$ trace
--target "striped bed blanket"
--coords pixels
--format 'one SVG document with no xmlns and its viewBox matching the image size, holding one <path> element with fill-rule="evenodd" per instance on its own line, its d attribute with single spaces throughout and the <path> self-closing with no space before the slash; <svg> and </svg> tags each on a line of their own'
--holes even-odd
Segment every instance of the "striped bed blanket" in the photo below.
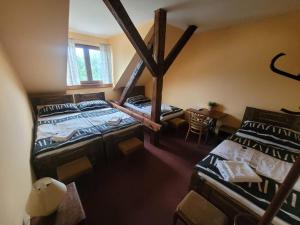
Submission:
<svg viewBox="0 0 300 225">
<path fill-rule="evenodd" d="M 116 109 L 112 108 L 105 108 L 101 109 L 81 112 L 79 113 L 65 114 L 40 118 L 38 118 L 37 123 L 37 130 L 35 142 L 32 154 L 34 156 L 40 155 L 40 154 L 54 150 L 67 146 L 70 146 L 79 142 L 101 138 L 105 134 L 111 133 L 140 123 L 138 121 L 126 114 Z M 53 136 L 58 135 L 61 133 L 68 133 L 66 132 L 72 133 L 71 137 L 64 141 L 55 142 Z M 107 122 L 116 117 L 120 119 L 120 124 L 112 125 Z"/>
<path fill-rule="evenodd" d="M 142 113 L 149 116 L 151 115 L 151 110 L 152 104 L 150 99 L 142 95 L 137 95 L 139 96 L 136 96 L 128 98 L 124 104 L 127 108 L 130 108 L 134 110 Z M 162 104 L 161 107 L 161 119 L 162 119 L 167 116 L 170 115 L 181 112 L 183 112 L 184 111 L 180 108 L 166 104 Z"/>
<path fill-rule="evenodd" d="M 90 111 L 82 112 L 82 116 L 89 121 L 89 123 L 93 125 L 102 135 L 120 130 L 134 125 L 139 124 L 139 122 L 135 119 L 129 115 L 118 110 L 114 108 L 107 108 L 105 109 L 96 110 Z M 113 126 L 111 126 L 108 122 L 113 119 L 119 119 L 120 121 L 117 125 Z"/>
<path fill-rule="evenodd" d="M 233 193 L 229 196 L 238 196 L 235 200 L 254 210 L 257 214 L 262 215 L 276 193 L 280 185 L 283 181 L 299 154 L 300 150 L 291 146 L 284 148 L 282 144 L 265 137 L 275 136 L 278 137 L 278 134 L 274 135 L 275 130 L 271 126 L 271 133 L 265 130 L 258 131 L 251 121 L 251 125 L 249 128 L 249 123 L 244 123 L 241 128 L 236 133 L 220 144 L 207 156 L 201 161 L 195 167 L 199 175 L 205 177 L 209 178 L 209 180 L 220 188 L 228 190 Z M 262 179 L 262 183 L 231 183 L 224 180 L 216 166 L 219 160 L 243 161 L 248 163 Z M 300 224 L 300 178 L 278 213 L 276 218 L 273 220 L 273 224 Z M 287 133 L 285 134 L 291 137 L 291 135 L 298 136 L 297 132 Z M 280 138 L 279 142 L 286 142 Z M 249 207 L 250 203 L 254 207 Z M 297 142 L 292 141 L 294 145 Z M 286 138 L 287 139 L 291 140 L 291 138 Z"/>
</svg>

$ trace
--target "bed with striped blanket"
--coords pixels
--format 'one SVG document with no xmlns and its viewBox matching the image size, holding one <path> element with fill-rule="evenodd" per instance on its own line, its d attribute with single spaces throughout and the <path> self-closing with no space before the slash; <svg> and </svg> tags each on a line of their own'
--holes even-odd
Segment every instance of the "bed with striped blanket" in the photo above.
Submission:
<svg viewBox="0 0 300 225">
<path fill-rule="evenodd" d="M 81 157 L 87 156 L 93 164 L 104 159 L 105 157 L 104 146 L 101 132 L 97 129 L 83 117 L 81 113 L 72 113 L 68 114 L 64 114 L 37 118 L 36 125 L 35 142 L 32 151 L 32 160 L 35 173 L 38 177 L 42 177 L 47 176 L 56 177 L 56 168 L 61 165 Z M 65 132 L 72 132 L 73 134 L 68 140 L 56 142 L 52 138 L 53 136 Z"/>
<path fill-rule="evenodd" d="M 123 129 L 140 124 L 136 119 L 114 108 L 106 108 L 102 109 L 94 110 L 82 112 L 81 115 L 95 128 L 103 135 L 107 134 L 111 134 L 120 130 Z M 120 123 L 114 126 L 109 125 L 108 122 L 113 118 L 115 118 L 120 119 Z"/>
<path fill-rule="evenodd" d="M 101 132 L 95 127 L 87 120 L 83 117 L 81 113 L 73 113 L 71 114 L 65 114 L 53 116 L 38 118 L 37 123 L 37 132 L 35 144 L 34 148 L 32 153 L 34 157 L 41 157 L 44 153 L 51 152 L 51 154 L 54 154 L 56 150 L 63 147 L 72 145 L 76 145 L 76 143 L 96 138 L 100 138 Z M 65 132 L 75 132 L 70 139 L 63 141 L 57 142 L 52 139 L 53 136 L 60 133 L 64 133 Z"/>
<path fill-rule="evenodd" d="M 141 140 L 145 139 L 144 138 L 143 127 L 141 123 L 134 118 L 127 114 L 120 111 L 120 110 L 113 108 L 107 108 L 103 109 L 95 110 L 90 111 L 82 112 L 82 116 L 92 124 L 97 130 L 101 132 L 101 134 L 103 141 L 105 154 L 107 159 L 110 160 L 120 157 L 120 152 L 118 151 L 117 144 L 120 142 L 133 137 L 137 137 Z M 119 119 L 120 123 L 115 126 L 111 126 L 107 123 L 112 119 Z"/>
<path fill-rule="evenodd" d="M 295 161 L 300 152 L 300 133 L 290 129 L 282 127 L 254 121 L 244 121 L 240 129 L 233 135 L 221 143 L 207 156 L 195 166 L 195 172 L 192 180 L 191 187 L 202 193 L 203 189 L 202 185 L 205 183 L 215 190 L 211 192 L 204 191 L 207 198 L 212 198 L 213 193 L 222 193 L 221 195 L 228 199 L 230 203 L 224 203 L 213 202 L 225 211 L 234 205 L 233 209 L 241 207 L 238 211 L 250 212 L 255 215 L 261 216 L 267 207 Z M 224 180 L 216 165 L 221 160 L 243 161 L 248 163 L 263 180 L 261 183 L 231 183 Z M 300 178 L 278 213 L 272 223 L 276 225 L 291 224 L 300 224 Z"/>
<path fill-rule="evenodd" d="M 136 95 L 138 96 L 129 97 L 124 104 L 125 107 L 133 111 L 143 115 L 145 117 L 150 118 L 151 114 L 152 103 L 151 100 L 143 95 Z M 173 118 L 181 116 L 184 113 L 182 109 L 177 107 L 165 104 L 161 104 L 161 113 L 160 120 L 163 121 L 169 120 Z"/>
<path fill-rule="evenodd" d="M 88 155 L 91 161 L 94 162 L 99 158 L 104 160 L 109 154 L 110 158 L 114 158 L 116 154 L 112 154 L 110 151 L 117 152 L 116 148 L 117 140 L 120 141 L 133 135 L 143 139 L 142 125 L 132 117 L 114 108 L 107 107 L 107 108 L 84 111 L 77 113 L 72 113 L 43 117 L 39 117 L 37 120 L 36 136 L 33 150 L 32 151 L 32 157 L 35 168 L 39 176 L 56 176 L 56 167 L 72 160 L 85 155 Z M 69 139 L 57 142 L 53 138 L 54 135 L 65 133 L 72 133 L 72 135 Z M 108 123 L 113 118 L 120 118 L 120 123 L 112 125 Z"/>
</svg>

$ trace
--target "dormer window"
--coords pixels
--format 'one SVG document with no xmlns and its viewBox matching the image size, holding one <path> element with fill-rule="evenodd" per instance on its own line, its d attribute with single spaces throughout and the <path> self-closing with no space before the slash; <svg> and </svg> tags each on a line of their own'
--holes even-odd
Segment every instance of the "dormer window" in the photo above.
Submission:
<svg viewBox="0 0 300 225">
<path fill-rule="evenodd" d="M 96 46 L 81 44 L 73 42 L 73 40 L 69 40 L 68 57 L 67 86 L 73 87 L 96 86 L 105 87 L 112 84 L 111 61 L 111 53 L 109 45 L 103 44 Z"/>
</svg>

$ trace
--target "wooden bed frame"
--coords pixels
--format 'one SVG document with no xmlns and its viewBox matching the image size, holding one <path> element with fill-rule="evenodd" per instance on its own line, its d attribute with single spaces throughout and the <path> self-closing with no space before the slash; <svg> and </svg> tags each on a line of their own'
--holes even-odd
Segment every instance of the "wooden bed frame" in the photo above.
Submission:
<svg viewBox="0 0 300 225">
<path fill-rule="evenodd" d="M 69 151 L 67 150 L 59 153 L 52 156 L 51 155 L 39 158 L 31 156 L 31 161 L 37 177 L 42 177 L 47 176 L 56 177 L 56 168 L 61 165 L 84 156 L 87 156 L 94 165 L 97 162 L 101 162 L 103 163 L 109 159 L 110 160 L 119 157 L 115 148 L 120 140 L 122 141 L 133 136 L 139 138 L 143 141 L 143 131 L 142 126 L 130 131 L 119 132 L 118 135 L 114 135 L 105 138 L 107 143 L 104 143 L 104 139 L 102 137 L 77 148 L 73 148 Z M 34 142 L 36 138 L 36 132 L 37 126 L 36 122 L 37 114 L 36 106 L 39 105 L 55 104 L 72 103 L 90 100 L 105 100 L 105 95 L 104 91 L 99 93 L 78 94 L 70 95 L 59 94 L 53 95 L 45 95 L 29 97 L 32 105 L 33 115 L 35 121 L 33 135 L 33 142 L 32 149 L 34 146 Z"/>
<path fill-rule="evenodd" d="M 100 93 L 96 93 L 80 94 L 74 94 L 74 102 L 77 103 L 84 101 L 95 100 L 105 100 L 105 93 L 103 92 L 98 92 Z"/>
<path fill-rule="evenodd" d="M 242 213 L 247 213 L 259 218 L 259 216 L 237 201 L 221 190 L 217 188 L 211 184 L 204 178 L 198 175 L 196 169 L 191 176 L 190 187 L 191 190 L 194 190 L 203 196 L 209 201 L 225 213 L 229 218 L 229 224 L 233 224 L 234 218 L 237 214 Z M 243 121 L 250 120 L 261 122 L 284 127 L 292 129 L 300 132 L 300 117 L 298 116 L 287 114 L 275 112 L 249 107 L 247 107 L 244 114 Z"/>
<path fill-rule="evenodd" d="M 111 102 L 112 105 L 116 108 L 123 112 L 128 114 L 141 122 L 145 127 L 151 131 L 157 132 L 161 129 L 162 125 L 157 123 L 153 122 L 150 117 L 138 111 L 131 109 L 125 107 L 121 105 L 117 102 Z M 132 91 L 128 94 L 128 97 L 132 97 L 138 95 L 144 95 L 145 97 L 145 87 L 143 86 L 135 86 Z"/>
<path fill-rule="evenodd" d="M 255 108 L 249 107 L 247 107 L 245 111 L 244 116 L 242 122 L 248 120 L 257 121 L 259 122 L 271 124 L 276 126 L 280 126 L 295 130 L 300 132 L 300 116 L 270 111 Z"/>
</svg>

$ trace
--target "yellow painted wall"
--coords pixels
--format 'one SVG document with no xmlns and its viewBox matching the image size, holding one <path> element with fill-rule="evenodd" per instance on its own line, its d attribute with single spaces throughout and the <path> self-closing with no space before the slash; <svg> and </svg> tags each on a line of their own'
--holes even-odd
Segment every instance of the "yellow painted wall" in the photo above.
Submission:
<svg viewBox="0 0 300 225">
<path fill-rule="evenodd" d="M 25 91 L 14 70 L 11 66 L 7 58 L 1 45 L 0 46 L 0 88 L 1 92 L 0 97 L 0 103 L 1 107 L 0 114 L 0 141 L 1 145 L 0 150 L 0 200 L 0 225 L 20 225 L 24 216 L 26 200 L 31 189 L 32 179 L 30 165 L 30 158 L 32 135 L 32 129 L 33 125 L 31 112 Z"/>
<path fill-rule="evenodd" d="M 234 26 L 229 28 L 203 33 L 198 33 L 193 36 L 170 68 L 164 78 L 163 101 L 183 108 L 196 107 L 205 107 L 208 101 L 215 101 L 221 104 L 224 111 L 232 116 L 224 122 L 235 126 L 239 126 L 239 121 L 242 117 L 246 106 L 251 106 L 270 110 L 277 111 L 284 107 L 288 108 L 292 110 L 297 110 L 300 105 L 300 82 L 277 75 L 270 70 L 270 65 L 271 59 L 277 54 L 284 51 L 287 55 L 278 61 L 278 66 L 284 70 L 294 74 L 299 74 L 300 70 L 300 12 L 266 19 L 256 22 Z M 168 43 L 173 41 L 168 40 L 180 36 L 183 31 L 175 28 L 167 30 Z M 147 82 L 147 95 L 151 95 L 151 82 Z"/>
<path fill-rule="evenodd" d="M 68 33 L 68 22 L 69 0 L 44 0 L 40 1 L 34 0 L 10 0 L 8 1 L 1 1 L 0 14 L 0 39 L 7 52 L 8 55 L 14 63 L 14 66 L 19 75 L 22 82 L 27 91 L 32 93 L 47 92 L 59 92 L 64 91 L 66 83 L 67 41 Z"/>
</svg>

